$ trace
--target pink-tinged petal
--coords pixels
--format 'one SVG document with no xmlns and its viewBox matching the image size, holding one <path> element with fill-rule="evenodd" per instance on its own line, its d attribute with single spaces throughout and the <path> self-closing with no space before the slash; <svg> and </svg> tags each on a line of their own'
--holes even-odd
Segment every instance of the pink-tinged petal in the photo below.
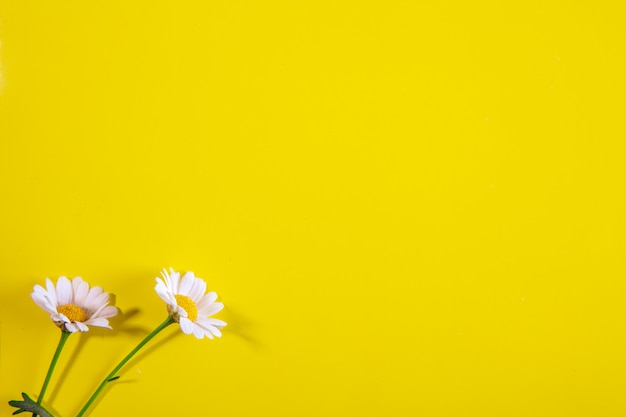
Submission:
<svg viewBox="0 0 626 417">
<path fill-rule="evenodd" d="M 117 315 L 118 311 L 117 307 L 111 306 L 107 306 L 107 304 L 102 304 L 97 310 L 88 312 L 90 316 L 94 318 L 98 317 L 102 317 L 107 318 Z"/>
<path fill-rule="evenodd" d="M 65 323 L 69 323 L 71 322 L 67 316 L 61 313 L 58 313 L 54 316 L 58 318 L 55 319 L 55 321 L 60 321 Z"/>
<path fill-rule="evenodd" d="M 63 276 L 58 279 L 56 287 L 57 296 L 57 300 L 58 306 L 63 306 L 71 303 L 72 299 L 72 287 L 70 281 L 65 277 Z"/>
<path fill-rule="evenodd" d="M 91 311 L 96 311 L 107 304 L 109 299 L 109 294 L 104 292 L 103 293 L 97 296 L 91 303 L 84 306 L 87 309 Z"/>
<path fill-rule="evenodd" d="M 205 317 L 214 315 L 215 314 L 223 309 L 223 303 L 219 302 L 215 302 L 207 306 L 203 306 L 202 308 L 198 308 L 198 314 Z"/>
<path fill-rule="evenodd" d="M 86 312 L 90 318 L 93 317 L 99 317 L 101 312 L 101 311 L 108 305 L 105 304 L 101 305 L 97 308 L 95 310 L 91 310 L 87 308 L 85 308 Z"/>
<path fill-rule="evenodd" d="M 46 286 L 48 294 L 48 296 L 52 304 L 56 305 L 54 306 L 59 306 L 55 287 L 51 280 L 48 278 L 46 278 Z"/>
<path fill-rule="evenodd" d="M 94 300 L 103 293 L 103 289 L 99 286 L 95 286 L 90 289 L 84 301 L 84 306 L 86 307 L 94 304 Z"/>
<path fill-rule="evenodd" d="M 35 293 L 31 293 L 31 297 L 36 304 L 45 311 L 49 313 L 56 312 L 56 306 L 53 306 L 45 296 L 41 294 L 37 293 L 33 292 Z"/>
<path fill-rule="evenodd" d="M 188 334 L 192 333 L 193 329 L 193 326 L 191 321 L 187 318 L 181 317 L 179 320 L 179 322 L 181 330 L 184 334 Z"/>
<path fill-rule="evenodd" d="M 100 317 L 96 318 L 91 318 L 84 323 L 90 326 L 107 328 L 112 329 L 112 328 L 109 324 L 108 320 L 105 318 Z"/>
<path fill-rule="evenodd" d="M 74 322 L 79 331 L 83 332 L 87 332 L 89 329 L 87 325 L 81 322 Z"/>
<path fill-rule="evenodd" d="M 57 311 L 56 310 L 56 304 L 51 301 L 50 298 L 49 293 L 46 291 L 41 287 L 37 288 L 35 288 L 35 291 L 31 293 L 31 297 L 37 302 L 37 300 L 41 300 L 42 301 L 47 305 L 48 309 Z"/>
<path fill-rule="evenodd" d="M 72 304 L 77 304 L 76 302 L 75 295 L 80 282 L 82 282 L 82 277 L 74 277 L 74 278 L 70 280 L 70 281 L 72 288 L 72 298 L 70 302 Z"/>
<path fill-rule="evenodd" d="M 183 277 L 178 291 L 177 294 L 187 295 L 188 296 L 193 285 L 195 277 L 194 276 L 193 272 L 187 272 Z"/>
<path fill-rule="evenodd" d="M 79 331 L 78 327 L 73 323 L 69 322 L 68 321 L 65 325 L 66 330 L 72 333 Z"/>
<path fill-rule="evenodd" d="M 89 285 L 83 281 L 81 277 L 76 277 L 72 282 L 74 293 L 74 299 L 73 303 L 76 305 L 81 306 L 85 305 L 85 300 L 88 294 L 89 290 Z"/>
<path fill-rule="evenodd" d="M 112 306 L 105 306 L 96 314 L 94 314 L 94 317 L 99 318 L 110 318 L 115 316 L 118 314 L 118 310 L 116 307 Z"/>
<path fill-rule="evenodd" d="M 64 315 L 60 313 L 56 312 L 52 312 L 51 314 L 50 312 L 50 318 L 56 323 L 65 323 L 69 322 L 69 319 Z"/>
<path fill-rule="evenodd" d="M 42 294 L 47 294 L 47 291 L 40 285 L 35 285 L 33 288 L 33 292 L 35 293 Z"/>
</svg>

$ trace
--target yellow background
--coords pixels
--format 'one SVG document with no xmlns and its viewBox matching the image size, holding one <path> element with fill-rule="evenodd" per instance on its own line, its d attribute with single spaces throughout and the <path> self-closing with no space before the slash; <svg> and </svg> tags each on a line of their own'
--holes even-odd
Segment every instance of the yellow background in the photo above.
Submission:
<svg viewBox="0 0 626 417">
<path fill-rule="evenodd" d="M 613 416 L 626 414 L 626 281 L 625 133 L 626 13 L 619 1 L 437 2 L 397 1 L 185 1 L 1 0 L 0 9 L 0 411 L 4 416 L 13 410 L 6 403 L 24 391 L 37 396 L 59 333 L 29 296 L 33 286 L 60 275 L 79 276 L 111 293 L 124 315 L 112 320 L 113 330 L 96 329 L 69 339 L 45 402 L 60 417 L 73 417 L 103 376 L 150 330 L 165 318 L 165 306 L 152 290 L 161 267 L 191 270 L 205 279 L 227 307 L 217 316 L 229 323 L 222 339 L 199 341 L 170 327 L 109 388 L 89 416 L 132 415 L 287 416 Z"/>
</svg>

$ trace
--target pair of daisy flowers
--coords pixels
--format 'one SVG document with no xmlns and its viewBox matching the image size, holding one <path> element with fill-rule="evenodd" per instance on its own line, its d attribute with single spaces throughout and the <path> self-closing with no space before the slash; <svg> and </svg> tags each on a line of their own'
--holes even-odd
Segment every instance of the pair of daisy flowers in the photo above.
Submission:
<svg viewBox="0 0 626 417">
<path fill-rule="evenodd" d="M 108 305 L 110 295 L 97 286 L 91 288 L 81 277 L 76 277 L 71 280 L 63 276 L 57 280 L 56 287 L 50 279 L 46 279 L 46 288 L 36 285 L 31 296 L 37 305 L 47 312 L 54 323 L 66 332 L 87 332 L 90 326 L 111 328 L 108 319 L 117 315 L 117 308 Z M 220 329 L 227 325 L 224 321 L 209 317 L 223 309 L 222 302 L 216 302 L 217 296 L 215 292 L 206 292 L 206 282 L 195 276 L 193 272 L 187 272 L 182 276 L 171 268 L 169 272 L 165 269 L 161 274 L 163 278 L 156 278 L 155 292 L 167 305 L 168 313 L 173 320 L 179 323 L 182 333 L 193 334 L 197 339 L 221 337 Z"/>
</svg>

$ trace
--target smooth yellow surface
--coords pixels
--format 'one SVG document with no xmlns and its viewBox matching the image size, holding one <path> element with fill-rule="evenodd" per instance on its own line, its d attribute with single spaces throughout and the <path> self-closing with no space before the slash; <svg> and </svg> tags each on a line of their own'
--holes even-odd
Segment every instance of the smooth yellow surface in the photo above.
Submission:
<svg viewBox="0 0 626 417">
<path fill-rule="evenodd" d="M 0 1 L 0 414 L 9 415 L 8 401 L 24 391 L 37 396 L 59 333 L 29 297 L 32 287 L 50 277 L 78 275 L 112 293 L 124 315 L 113 320 L 114 331 L 96 329 L 69 339 L 45 402 L 60 417 L 73 417 L 103 376 L 146 334 L 166 317 L 165 306 L 153 291 L 154 280 L 163 266 L 192 271 L 206 279 L 227 307 L 217 316 L 229 322 L 222 339 L 199 341 L 172 327 L 129 365 L 89 416 L 175 415 L 228 416 L 614 416 L 626 414 L 626 240 L 625 11 L 618 1 L 574 2 L 260 1 Z"/>
</svg>

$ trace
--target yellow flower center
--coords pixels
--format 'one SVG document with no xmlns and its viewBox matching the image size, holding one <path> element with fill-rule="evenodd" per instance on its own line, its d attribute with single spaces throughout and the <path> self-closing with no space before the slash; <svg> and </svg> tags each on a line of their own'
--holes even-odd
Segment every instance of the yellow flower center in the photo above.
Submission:
<svg viewBox="0 0 626 417">
<path fill-rule="evenodd" d="M 72 322 L 83 322 L 87 320 L 88 316 L 86 312 L 80 307 L 72 304 L 67 304 L 56 308 L 57 312 L 64 315 Z"/>
<path fill-rule="evenodd" d="M 188 315 L 188 319 L 192 322 L 196 320 L 198 315 L 198 311 L 195 303 L 188 297 L 180 294 L 176 294 L 175 297 L 177 304 L 181 307 L 186 311 Z"/>
</svg>

